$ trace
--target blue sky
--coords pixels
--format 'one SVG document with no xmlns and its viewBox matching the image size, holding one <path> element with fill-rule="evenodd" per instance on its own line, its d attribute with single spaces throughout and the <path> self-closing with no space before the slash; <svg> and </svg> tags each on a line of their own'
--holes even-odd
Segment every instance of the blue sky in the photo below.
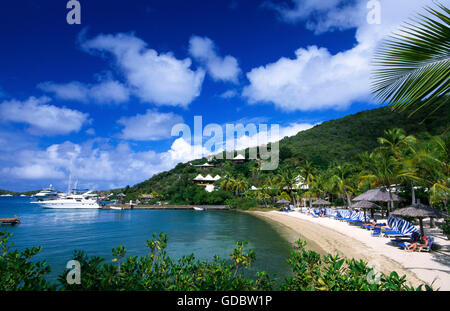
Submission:
<svg viewBox="0 0 450 311">
<path fill-rule="evenodd" d="M 21 191 L 42 188 L 51 183 L 60 189 L 65 189 L 70 171 L 83 187 L 102 189 L 135 184 L 177 164 L 195 158 L 188 142 L 170 135 L 171 127 L 178 122 L 192 126 L 194 116 L 201 115 L 204 123 L 257 123 L 280 124 L 282 136 L 291 135 L 321 122 L 376 107 L 371 100 L 369 84 L 370 58 L 381 39 L 430 2 L 415 0 L 384 1 L 348 0 L 293 0 L 263 1 L 243 0 L 81 1 L 81 25 L 69 25 L 66 21 L 66 1 L 35 1 L 23 0 L 3 3 L 0 12 L 1 26 L 0 74 L 0 189 Z M 366 20 L 373 2 L 379 3 L 381 24 L 372 24 Z"/>
</svg>

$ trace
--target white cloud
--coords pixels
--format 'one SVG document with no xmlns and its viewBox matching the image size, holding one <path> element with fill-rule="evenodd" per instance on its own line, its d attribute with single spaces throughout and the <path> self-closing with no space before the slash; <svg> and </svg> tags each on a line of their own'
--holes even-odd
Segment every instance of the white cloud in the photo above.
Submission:
<svg viewBox="0 0 450 311">
<path fill-rule="evenodd" d="M 92 136 L 95 136 L 96 133 L 95 130 L 96 129 L 90 128 L 86 130 L 85 133 Z"/>
<path fill-rule="evenodd" d="M 189 51 L 190 55 L 206 66 L 208 72 L 214 80 L 229 81 L 234 83 L 238 83 L 238 78 L 241 71 L 239 67 L 238 62 L 235 58 L 229 55 L 222 57 L 218 55 L 216 46 L 212 40 L 206 37 L 192 36 L 189 42 Z"/>
<path fill-rule="evenodd" d="M 115 35 L 99 35 L 92 39 L 82 42 L 82 48 L 93 53 L 97 52 L 106 53 L 113 55 L 117 66 L 121 71 L 127 80 L 132 92 L 144 102 L 152 103 L 159 105 L 180 106 L 185 107 L 189 105 L 200 93 L 205 73 L 200 69 L 196 71 L 191 70 L 191 60 L 187 58 L 183 60 L 176 59 L 172 53 L 159 54 L 155 50 L 148 48 L 145 42 L 131 34 L 120 33 Z"/>
<path fill-rule="evenodd" d="M 221 97 L 227 99 L 232 98 L 237 96 L 238 94 L 236 90 L 228 90 L 219 95 Z"/>
<path fill-rule="evenodd" d="M 117 81 L 109 80 L 110 81 L 105 81 L 92 85 L 88 85 L 75 81 L 69 83 L 61 84 L 48 81 L 49 82 L 40 83 L 37 87 L 45 92 L 52 93 L 58 98 L 64 100 L 72 100 L 86 103 L 90 102 L 99 103 L 108 103 L 117 104 L 129 101 L 129 90 L 124 85 Z"/>
<path fill-rule="evenodd" d="M 277 107 L 287 111 L 299 110 L 304 111 L 326 109 L 344 109 L 356 101 L 370 101 L 370 63 L 375 49 L 382 39 L 398 28 L 404 21 L 431 1 L 413 0 L 380 0 L 381 6 L 381 24 L 368 24 L 366 17 L 369 12 L 366 1 L 351 2 L 340 0 L 315 1 L 309 0 L 293 0 L 294 6 L 290 8 L 282 7 L 278 5 L 268 5 L 277 10 L 286 21 L 305 21 L 316 32 L 338 29 L 357 28 L 356 35 L 357 44 L 352 48 L 333 55 L 327 49 L 316 46 L 311 46 L 307 48 L 299 48 L 295 53 L 295 58 L 282 57 L 277 61 L 251 70 L 247 75 L 250 84 L 244 88 L 243 94 L 251 104 L 260 103 L 272 103 Z"/>
<path fill-rule="evenodd" d="M 227 148 L 228 151 L 237 150 L 242 150 L 251 147 L 255 147 L 272 142 L 278 141 L 286 137 L 294 136 L 299 132 L 312 128 L 315 125 L 306 123 L 292 123 L 286 126 L 280 126 L 278 135 L 272 136 L 272 127 L 270 126 L 267 127 L 267 131 L 260 131 L 255 135 L 250 136 L 246 135 L 236 138 L 234 142 L 234 147 Z M 233 146 L 231 139 L 225 146 Z"/>
<path fill-rule="evenodd" d="M 253 69 L 247 74 L 250 85 L 244 88 L 243 95 L 249 98 L 249 103 L 266 102 L 272 102 L 278 107 L 286 111 L 299 110 L 306 111 L 332 108 L 343 109 L 349 106 L 353 101 L 367 99 L 369 91 L 369 60 L 366 53 L 362 52 L 357 48 L 332 56 L 327 49 L 312 46 L 305 49 L 297 49 L 295 59 L 281 58 L 277 62 Z"/>
<path fill-rule="evenodd" d="M 293 0 L 283 3 L 265 2 L 263 6 L 275 10 L 283 21 L 290 23 L 294 23 L 305 20 L 307 28 L 317 33 L 321 33 L 326 31 L 335 29 L 340 30 L 357 27 L 363 19 L 365 21 L 365 16 L 360 14 L 360 9 L 367 4 L 367 1 L 355 0 Z"/>
<path fill-rule="evenodd" d="M 146 114 L 139 114 L 133 117 L 125 117 L 120 119 L 117 123 L 125 126 L 120 135 L 121 138 L 139 141 L 148 141 L 159 140 L 171 137 L 171 129 L 175 124 L 183 122 L 183 118 L 180 116 L 173 113 L 162 113 L 152 110 L 147 110 Z"/>
<path fill-rule="evenodd" d="M 0 120 L 8 122 L 24 123 L 29 125 L 28 131 L 33 134 L 40 135 L 47 135 L 68 134 L 72 132 L 78 132 L 87 121 L 88 123 L 88 114 L 79 111 L 66 108 L 62 108 L 47 104 L 51 99 L 47 97 L 41 97 L 39 98 L 31 97 L 23 102 L 15 100 L 3 101 L 0 105 Z"/>
<path fill-rule="evenodd" d="M 222 150 L 212 152 L 203 146 L 194 146 L 182 138 L 175 139 L 169 150 L 162 152 L 156 152 L 152 150 L 140 151 L 133 150 L 128 143 L 123 142 L 113 146 L 108 139 L 94 138 L 78 145 L 69 141 L 59 144 L 53 144 L 44 149 L 32 144 L 27 145 L 22 143 L 8 153 L 0 152 L 0 187 L 16 184 L 25 184 L 29 187 L 42 188 L 51 183 L 61 190 L 65 191 L 70 171 L 73 181 L 78 180 L 79 187 L 95 189 L 109 189 L 131 185 L 141 182 L 160 172 L 171 169 L 181 162 L 185 162 L 218 153 Z M 298 131 L 308 129 L 313 125 L 294 123 L 280 128 L 280 135 L 276 137 L 271 137 L 270 141 L 274 141 L 286 136 L 295 135 Z M 258 134 L 248 138 L 242 137 L 237 140 L 237 147 L 242 148 L 254 146 L 258 141 Z M 28 190 L 32 188 L 24 188 Z"/>
<path fill-rule="evenodd" d="M 19 180 L 26 180 L 28 184 L 39 185 L 43 187 L 51 183 L 61 190 L 65 190 L 70 172 L 74 180 L 78 180 L 79 186 L 83 187 L 107 189 L 132 185 L 143 181 L 160 172 L 168 170 L 176 166 L 180 162 L 185 162 L 197 158 L 199 154 L 192 153 L 190 145 L 180 138 L 175 140 L 170 149 L 165 152 L 158 153 L 151 150 L 138 152 L 131 149 L 128 143 L 123 143 L 113 146 L 106 139 L 93 139 L 81 144 L 77 144 L 67 141 L 61 144 L 55 144 L 43 149 L 38 149 L 34 147 L 28 149 L 16 150 L 14 157 L 5 158 L 0 154 L 2 160 L 0 170 L 0 185 L 5 185 L 4 180 L 8 180 L 8 184 L 12 184 Z"/>
</svg>

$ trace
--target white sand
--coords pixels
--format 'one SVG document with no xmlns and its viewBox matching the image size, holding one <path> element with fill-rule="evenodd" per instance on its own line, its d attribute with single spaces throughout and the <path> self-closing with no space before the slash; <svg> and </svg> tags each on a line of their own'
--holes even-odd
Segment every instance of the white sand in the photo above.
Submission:
<svg viewBox="0 0 450 311">
<path fill-rule="evenodd" d="M 316 218 L 297 212 L 283 212 L 273 211 L 271 212 L 251 212 L 254 214 L 273 221 L 285 226 L 295 232 L 291 240 L 302 238 L 308 241 L 313 241 L 315 245 L 328 253 L 337 254 L 349 258 L 361 259 L 367 262 L 377 270 L 386 273 L 395 271 L 401 275 L 406 275 L 410 285 L 416 286 L 421 283 L 432 284 L 434 290 L 450 290 L 450 248 L 450 241 L 436 236 L 434 241 L 442 247 L 441 251 L 421 252 L 408 252 L 392 245 L 389 238 L 371 237 L 371 231 L 333 219 L 325 217 Z"/>
</svg>

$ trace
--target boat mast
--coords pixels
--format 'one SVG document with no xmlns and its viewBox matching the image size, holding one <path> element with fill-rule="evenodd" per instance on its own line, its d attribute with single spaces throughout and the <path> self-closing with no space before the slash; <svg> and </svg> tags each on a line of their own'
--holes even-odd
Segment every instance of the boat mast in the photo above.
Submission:
<svg viewBox="0 0 450 311">
<path fill-rule="evenodd" d="M 67 194 L 70 195 L 71 193 L 71 173 L 70 171 L 69 176 L 68 187 Z"/>
</svg>

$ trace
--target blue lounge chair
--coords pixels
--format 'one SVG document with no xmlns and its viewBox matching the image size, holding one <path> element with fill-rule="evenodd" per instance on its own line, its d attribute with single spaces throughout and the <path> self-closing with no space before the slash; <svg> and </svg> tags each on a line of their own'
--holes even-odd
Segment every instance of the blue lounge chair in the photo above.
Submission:
<svg viewBox="0 0 450 311">
<path fill-rule="evenodd" d="M 432 246 L 434 242 L 434 238 L 433 237 L 429 237 L 428 240 L 428 246 L 426 247 L 419 247 L 417 250 L 420 252 L 430 252 Z M 411 245 L 411 242 L 402 242 L 397 244 L 398 246 L 404 249 L 408 249 L 406 248 Z"/>
<path fill-rule="evenodd" d="M 399 231 L 393 230 L 383 230 L 382 233 L 385 237 L 408 237 L 408 235 L 406 235 Z"/>
<path fill-rule="evenodd" d="M 392 229 L 387 229 L 382 231 L 383 235 L 387 237 L 410 237 L 414 234 L 418 234 L 418 229 L 411 223 L 407 221 L 402 219 L 398 219 L 394 217 L 390 216 L 388 219 L 388 223 L 391 228 Z"/>
<path fill-rule="evenodd" d="M 318 210 L 313 210 L 311 213 L 311 215 L 315 218 L 321 217 L 320 216 L 320 212 L 316 211 Z"/>
<path fill-rule="evenodd" d="M 406 248 L 412 244 L 409 242 L 403 242 L 399 243 L 396 245 L 403 249 L 408 249 Z"/>
<path fill-rule="evenodd" d="M 423 252 L 422 251 L 426 252 L 430 252 L 432 246 L 434 242 L 434 238 L 433 237 L 429 237 L 428 240 L 428 246 L 426 247 L 421 247 L 419 248 L 419 252 Z"/>
<path fill-rule="evenodd" d="M 381 228 L 377 227 L 376 226 L 371 234 L 373 236 L 377 237 L 381 236 Z"/>
<path fill-rule="evenodd" d="M 412 242 L 410 238 L 394 238 L 396 239 L 391 239 L 391 242 L 396 243 L 396 244 L 408 242 Z"/>
</svg>

